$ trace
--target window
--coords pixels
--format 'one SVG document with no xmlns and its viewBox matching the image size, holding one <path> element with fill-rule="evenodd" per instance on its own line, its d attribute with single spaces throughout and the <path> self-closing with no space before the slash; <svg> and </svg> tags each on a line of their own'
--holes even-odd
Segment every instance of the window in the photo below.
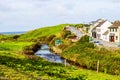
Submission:
<svg viewBox="0 0 120 80">
<path fill-rule="evenodd" d="M 114 32 L 114 29 L 110 29 L 110 32 Z"/>
<path fill-rule="evenodd" d="M 118 40 L 118 36 L 116 36 L 116 40 Z"/>
<path fill-rule="evenodd" d="M 114 28 L 113 31 L 114 33 Z"/>
<path fill-rule="evenodd" d="M 111 33 L 111 28 L 110 31 Z"/>
<path fill-rule="evenodd" d="M 97 32 L 100 32 L 100 29 L 97 29 Z"/>
<path fill-rule="evenodd" d="M 115 32 L 117 32 L 117 29 L 115 29 Z"/>
</svg>

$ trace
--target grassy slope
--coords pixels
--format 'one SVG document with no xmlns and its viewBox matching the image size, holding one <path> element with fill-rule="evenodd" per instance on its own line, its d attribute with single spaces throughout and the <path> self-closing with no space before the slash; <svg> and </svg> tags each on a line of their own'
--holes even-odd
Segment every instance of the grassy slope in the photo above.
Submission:
<svg viewBox="0 0 120 80">
<path fill-rule="evenodd" d="M 1 39 L 4 40 L 13 36 L 14 35 L 6 35 L 0 34 L 0 41 Z"/>
<path fill-rule="evenodd" d="M 74 68 L 68 67 L 64 67 L 64 65 L 62 64 L 51 63 L 42 59 L 37 57 L 34 59 L 30 59 L 25 57 L 25 55 L 18 52 L 19 51 L 21 51 L 23 47 L 33 44 L 31 41 L 31 43 L 29 42 L 7 42 L 3 43 L 0 43 L 0 45 L 2 48 L 0 51 L 0 79 L 10 79 L 14 80 L 13 79 L 17 80 L 15 79 L 28 80 L 34 80 L 43 78 L 44 79 L 51 79 L 55 80 L 58 79 L 62 80 L 60 79 L 65 79 L 71 75 L 73 75 L 74 72 Z M 74 75 L 74 77 L 77 77 L 77 75 Z M 73 73 L 69 73 L 72 72 L 73 72 Z"/>
<path fill-rule="evenodd" d="M 11 64 L 12 58 L 19 59 L 24 59 L 25 57 L 26 56 L 18 52 L 21 51 L 23 47 L 28 46 L 34 43 L 30 42 L 20 42 L 14 41 L 16 42 L 8 42 L 0 43 L 0 79 L 4 79 L 2 80 L 7 79 L 18 79 L 22 78 L 27 80 L 27 77 L 29 80 L 29 76 L 26 75 L 21 73 L 22 72 L 19 72 L 15 69 L 12 67 L 7 65 L 11 65 L 12 63 Z M 17 59 L 15 62 L 18 63 Z M 8 59 L 9 58 L 11 59 Z"/>
<path fill-rule="evenodd" d="M 84 74 L 88 79 L 93 80 L 107 80 L 105 79 L 112 80 L 119 80 L 120 78 L 119 76 L 115 76 L 102 73 L 97 73 L 93 71 L 81 69 L 77 69 L 77 68 L 71 66 L 65 67 L 63 66 L 65 65 L 59 64 L 51 63 L 40 58 L 33 59 L 29 59 L 25 57 L 25 55 L 18 52 L 18 51 L 22 50 L 23 47 L 26 46 L 33 44 L 34 43 L 26 42 L 5 42 L 3 46 L 3 43 L 0 43 L 0 47 L 2 47 L 2 49 L 0 51 L 0 79 L 15 79 L 30 80 L 34 80 L 42 78 L 44 79 L 48 78 L 54 80 L 56 80 L 56 78 L 62 80 L 60 79 L 65 79 L 69 77 L 74 78 L 80 78 L 79 75 Z M 28 32 L 27 34 L 21 36 L 20 39 L 34 39 L 39 37 L 48 35 L 55 34 L 59 33 L 63 28 L 66 25 L 58 25 L 58 29 L 57 26 L 53 27 L 41 28 L 32 32 Z"/>
<path fill-rule="evenodd" d="M 35 39 L 39 38 L 43 36 L 46 36 L 54 34 L 55 35 L 59 34 L 59 33 L 64 27 L 68 25 L 69 24 L 62 24 L 58 25 L 49 27 L 41 28 L 31 31 L 27 32 L 26 34 L 21 36 L 19 39 L 26 39 L 24 40 L 29 39 Z"/>
<path fill-rule="evenodd" d="M 120 50 L 108 50 L 104 48 L 100 48 L 100 50 L 98 47 L 94 47 L 94 45 L 88 42 L 84 42 L 78 41 L 80 42 L 77 42 L 65 48 L 64 49 L 63 53 L 61 54 L 60 55 L 67 59 L 75 62 L 80 66 L 84 67 L 84 68 L 96 70 L 97 66 L 97 62 L 99 59 L 100 63 L 99 71 L 101 71 L 105 73 L 116 74 L 120 75 Z"/>
<path fill-rule="evenodd" d="M 72 66 L 64 67 L 64 65 L 63 64 L 59 64 L 51 63 L 36 57 L 36 59 L 29 59 L 24 56 L 24 55 L 17 52 L 15 51 L 19 51 L 23 48 L 21 47 L 27 46 L 32 44 L 34 43 L 22 42 L 24 43 L 20 42 L 11 42 L 11 43 L 13 44 L 9 44 L 10 42 L 9 42 L 5 43 L 6 46 L 7 44 L 8 43 L 9 45 L 9 50 L 2 50 L 7 48 L 5 47 L 7 46 L 2 47 L 4 48 L 0 51 L 0 79 L 15 79 L 30 80 L 34 80 L 43 78 L 44 79 L 50 79 L 54 80 L 58 79 L 58 80 L 70 78 L 74 79 L 75 78 L 79 78 L 83 75 L 86 75 L 84 76 L 91 80 L 107 80 L 105 79 L 114 80 L 119 80 L 120 78 L 119 76 L 114 76 L 106 74 L 101 73 L 97 73 L 93 71 L 81 69 L 78 69 Z M 17 46 L 14 46 L 15 45 Z"/>
</svg>

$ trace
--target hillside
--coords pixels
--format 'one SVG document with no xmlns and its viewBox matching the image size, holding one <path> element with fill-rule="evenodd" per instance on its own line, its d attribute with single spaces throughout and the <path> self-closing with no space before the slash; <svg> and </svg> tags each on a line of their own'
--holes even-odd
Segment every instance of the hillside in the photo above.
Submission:
<svg viewBox="0 0 120 80">
<path fill-rule="evenodd" d="M 61 45 L 57 46 L 54 45 L 54 48 L 53 48 L 56 53 L 68 60 L 73 64 L 77 66 L 92 70 L 97 70 L 98 61 L 99 59 L 99 71 L 102 72 L 110 74 L 119 75 L 120 75 L 120 63 L 119 65 L 120 59 L 120 49 L 115 50 L 111 48 L 110 50 L 103 47 L 99 47 L 93 44 L 94 43 L 89 43 L 89 37 L 87 36 L 83 36 L 80 40 L 74 43 L 69 42 L 68 41 L 66 45 L 66 42 L 63 42 Z M 61 52 L 58 51 L 62 50 L 61 51 Z M 56 47 L 56 51 L 55 49 Z"/>
<path fill-rule="evenodd" d="M 40 44 L 35 42 L 28 40 L 40 38 L 44 36 L 48 37 L 50 35 L 56 35 L 64 41 L 62 42 L 66 45 L 60 45 L 61 49 L 65 49 L 65 52 L 62 54 L 61 55 L 69 59 L 75 59 L 74 52 L 77 52 L 78 47 L 83 48 L 80 46 L 81 44 L 77 46 L 76 47 L 77 43 L 74 45 L 75 44 L 71 42 L 69 43 L 67 38 L 63 39 L 59 36 L 57 35 L 60 34 L 61 35 L 62 30 L 64 26 L 69 25 L 67 24 L 62 24 L 60 25 L 50 27 L 40 28 L 29 32 L 23 35 L 21 35 L 17 40 L 16 36 L 13 37 L 9 36 L 5 37 L 5 42 L 2 36 L 3 41 L 1 42 L 0 43 L 0 79 L 5 80 L 3 79 L 14 80 L 39 80 L 43 79 L 52 80 L 119 80 L 120 78 L 120 76 L 107 74 L 105 73 L 98 73 L 95 71 L 84 69 L 78 68 L 72 65 L 68 66 L 65 67 L 64 64 L 54 63 L 49 62 L 43 59 L 33 55 L 34 48 L 36 47 L 35 44 Z M 50 43 L 55 42 L 54 41 L 54 40 L 56 37 L 51 39 L 47 38 L 46 39 L 46 40 L 50 40 Z M 32 55 L 29 53 L 32 52 Z M 75 47 L 74 49 L 73 51 L 73 47 Z M 21 38 L 21 42 L 20 40 Z M 53 46 L 52 44 L 51 46 Z M 83 47 L 85 47 L 84 45 Z M 71 45 L 73 46 L 70 46 Z M 72 54 L 74 55 L 71 55 Z M 71 58 L 68 58 L 69 57 Z"/>
<path fill-rule="evenodd" d="M 20 39 L 24 39 L 26 40 L 29 39 L 27 40 L 33 39 L 37 39 L 38 38 L 47 36 L 52 35 L 56 35 L 60 33 L 60 30 L 61 32 L 63 28 L 69 24 L 59 24 L 61 25 L 52 26 L 41 28 L 30 31 L 29 31 L 25 34 L 20 36 L 19 40 Z"/>
<path fill-rule="evenodd" d="M 8 41 L 10 42 L 0 43 L 1 50 L 0 48 L 0 79 L 3 80 L 35 80 L 43 79 L 52 80 L 89 80 L 107 80 L 105 79 L 112 80 L 119 80 L 120 78 L 119 76 L 116 76 L 103 73 L 98 73 L 94 71 L 82 69 L 78 69 L 78 68 L 73 66 L 69 66 L 65 67 L 64 64 L 52 63 L 42 59 L 38 57 L 36 57 L 32 58 L 26 57 L 30 55 L 28 55 L 21 53 L 23 50 L 25 46 L 30 46 L 34 44 L 33 42 L 27 42 L 11 41 L 12 42 Z"/>
</svg>

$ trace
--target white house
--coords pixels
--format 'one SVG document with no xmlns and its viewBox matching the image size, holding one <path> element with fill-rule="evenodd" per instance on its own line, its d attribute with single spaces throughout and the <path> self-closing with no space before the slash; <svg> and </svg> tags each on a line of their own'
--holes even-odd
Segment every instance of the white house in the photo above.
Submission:
<svg viewBox="0 0 120 80">
<path fill-rule="evenodd" d="M 93 33 L 96 32 L 95 29 L 97 25 L 101 22 L 106 21 L 103 19 L 98 19 L 98 20 L 90 22 L 89 24 L 90 26 L 89 32 L 90 36 L 96 38 L 96 34 Z"/>
<path fill-rule="evenodd" d="M 107 31 L 103 33 L 103 41 L 105 41 L 109 42 L 109 30 L 107 30 Z"/>
<path fill-rule="evenodd" d="M 101 22 L 96 26 L 96 38 L 107 41 L 109 41 L 108 32 L 109 34 L 108 30 L 108 26 L 109 28 L 112 24 L 112 23 L 106 20 Z"/>
</svg>

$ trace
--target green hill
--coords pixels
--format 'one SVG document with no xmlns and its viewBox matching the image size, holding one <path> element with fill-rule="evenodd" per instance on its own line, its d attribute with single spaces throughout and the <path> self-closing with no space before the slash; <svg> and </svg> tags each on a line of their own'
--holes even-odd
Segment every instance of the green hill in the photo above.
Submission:
<svg viewBox="0 0 120 80">
<path fill-rule="evenodd" d="M 95 71 L 83 69 L 81 69 L 71 65 L 65 67 L 64 64 L 54 63 L 49 62 L 43 59 L 33 55 L 29 55 L 22 53 L 27 45 L 27 50 L 28 49 L 34 46 L 32 45 L 37 43 L 36 42 L 28 41 L 32 39 L 37 39 L 41 37 L 52 35 L 57 35 L 58 37 L 60 33 L 64 27 L 65 26 L 69 24 L 60 24 L 62 25 L 58 25 L 49 27 L 41 28 L 31 31 L 27 32 L 27 33 L 22 35 L 17 39 L 18 36 L 10 37 L 12 36 L 5 37 L 5 41 L 0 42 L 0 80 L 120 80 L 120 76 L 107 74 L 103 73 L 98 73 Z M 68 46 L 67 50 L 70 49 L 71 50 L 70 46 L 69 48 Z M 2 40 L 4 40 L 2 35 Z M 74 49 L 79 49 L 75 47 Z M 71 53 L 73 52 L 72 50 Z M 73 55 L 72 57 L 74 57 Z M 14 39 L 11 39 L 12 38 Z"/>
<path fill-rule="evenodd" d="M 56 35 L 60 33 L 60 30 L 61 32 L 63 28 L 69 24 L 59 24 L 61 25 L 52 26 L 41 28 L 30 31 L 29 31 L 25 34 L 21 35 L 19 39 L 22 39 L 27 40 L 28 38 L 28 40 L 32 39 L 36 39 L 42 37 L 52 35 Z"/>
</svg>

